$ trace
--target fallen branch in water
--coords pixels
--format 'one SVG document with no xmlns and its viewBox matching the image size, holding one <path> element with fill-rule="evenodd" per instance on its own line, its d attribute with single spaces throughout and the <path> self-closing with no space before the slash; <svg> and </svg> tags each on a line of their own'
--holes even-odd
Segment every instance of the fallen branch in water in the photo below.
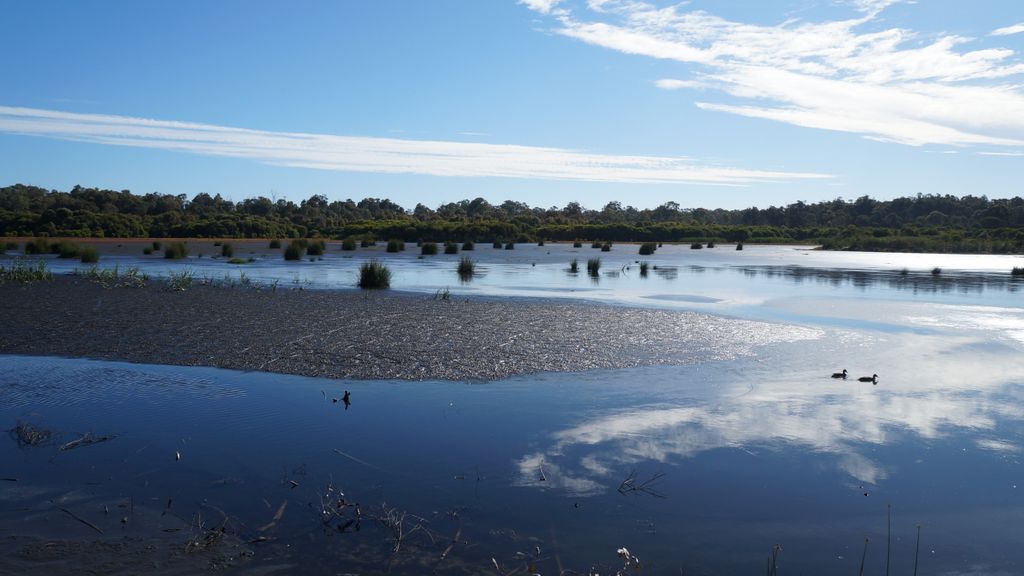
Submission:
<svg viewBox="0 0 1024 576">
<path fill-rule="evenodd" d="M 101 534 L 103 534 L 103 530 L 87 520 L 77 515 L 68 509 L 61 507 L 57 507 L 62 511 L 76 520 L 89 527 Z"/>
<path fill-rule="evenodd" d="M 89 432 L 79 438 L 64 444 L 60 447 L 60 451 L 65 451 L 114 439 L 117 435 L 107 435 L 97 436 Z"/>
<path fill-rule="evenodd" d="M 620 484 L 618 491 L 621 494 L 634 493 L 645 493 L 658 498 L 665 498 L 666 496 L 654 489 L 654 485 L 664 478 L 665 474 L 660 472 L 645 481 L 638 483 L 636 470 L 634 468 L 630 473 Z"/>
</svg>

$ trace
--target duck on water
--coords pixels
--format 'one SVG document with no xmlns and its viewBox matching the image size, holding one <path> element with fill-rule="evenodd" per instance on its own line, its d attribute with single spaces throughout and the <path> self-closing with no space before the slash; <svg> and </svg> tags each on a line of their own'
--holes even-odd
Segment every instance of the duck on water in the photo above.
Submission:
<svg viewBox="0 0 1024 576">
<path fill-rule="evenodd" d="M 848 374 L 846 369 L 843 369 L 842 372 L 833 373 L 831 376 L 833 378 L 840 379 L 846 379 Z"/>
<path fill-rule="evenodd" d="M 877 384 L 878 375 L 874 373 L 871 377 L 866 376 L 858 378 L 858 381 L 863 382 L 871 382 Z"/>
</svg>

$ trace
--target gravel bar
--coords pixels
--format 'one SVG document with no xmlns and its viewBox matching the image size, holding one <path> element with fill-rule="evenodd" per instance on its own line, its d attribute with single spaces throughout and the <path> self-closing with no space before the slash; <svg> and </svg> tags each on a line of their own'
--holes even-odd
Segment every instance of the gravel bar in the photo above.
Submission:
<svg viewBox="0 0 1024 576">
<path fill-rule="evenodd" d="M 383 291 L 343 291 L 214 286 L 196 286 L 184 291 L 173 291 L 153 280 L 147 286 L 106 288 L 78 276 L 57 276 L 51 281 L 0 285 L 0 354 L 53 355 L 172 365 L 196 365 L 336 378 L 427 380 L 492 380 L 527 373 L 618 368 L 658 364 L 683 364 L 751 355 L 762 344 L 815 338 L 817 330 L 713 316 L 699 313 L 544 300 L 440 298 Z"/>
</svg>

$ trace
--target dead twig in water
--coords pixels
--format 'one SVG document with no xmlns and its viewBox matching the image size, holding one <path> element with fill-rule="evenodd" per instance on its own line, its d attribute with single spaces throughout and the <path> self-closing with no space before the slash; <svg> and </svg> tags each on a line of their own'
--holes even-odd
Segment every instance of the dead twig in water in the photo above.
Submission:
<svg viewBox="0 0 1024 576">
<path fill-rule="evenodd" d="M 101 534 L 104 534 L 103 530 L 94 524 L 76 514 L 68 509 L 62 507 L 58 507 L 61 511 L 65 513 L 81 523 L 91 528 Z"/>
<path fill-rule="evenodd" d="M 627 477 L 620 484 L 618 491 L 621 494 L 634 493 L 644 493 L 659 498 L 667 498 L 664 494 L 654 489 L 654 485 L 664 478 L 665 474 L 660 472 L 655 474 L 650 478 L 642 482 L 637 483 L 637 473 L 634 468 Z"/>
<path fill-rule="evenodd" d="M 276 511 L 271 521 L 257 530 L 260 532 L 264 532 L 274 527 L 283 517 L 286 508 L 289 500 L 284 500 L 279 506 Z"/>
<path fill-rule="evenodd" d="M 76 439 L 64 444 L 60 448 L 61 451 L 65 451 L 85 446 L 103 442 L 116 438 L 116 435 L 107 435 L 97 436 L 89 432 Z"/>
</svg>

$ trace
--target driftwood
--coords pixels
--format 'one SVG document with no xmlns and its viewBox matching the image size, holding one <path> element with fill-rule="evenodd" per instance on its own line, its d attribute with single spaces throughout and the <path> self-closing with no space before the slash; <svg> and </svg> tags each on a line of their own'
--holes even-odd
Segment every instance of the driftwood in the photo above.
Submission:
<svg viewBox="0 0 1024 576">
<path fill-rule="evenodd" d="M 79 438 L 63 444 L 60 448 L 61 451 L 65 451 L 114 439 L 117 435 L 95 435 L 90 432 L 83 435 Z"/>
</svg>

